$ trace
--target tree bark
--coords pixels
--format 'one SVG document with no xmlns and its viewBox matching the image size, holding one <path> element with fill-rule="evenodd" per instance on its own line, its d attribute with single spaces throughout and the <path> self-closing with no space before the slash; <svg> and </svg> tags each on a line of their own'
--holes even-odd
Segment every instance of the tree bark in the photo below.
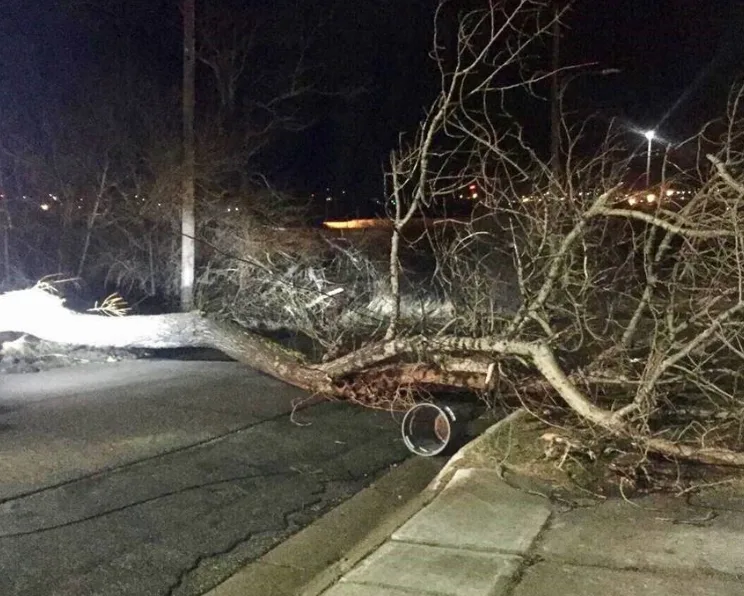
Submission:
<svg viewBox="0 0 744 596">
<path fill-rule="evenodd" d="M 112 317 L 74 312 L 66 308 L 61 298 L 39 289 L 29 289 L 0 294 L 0 332 L 15 332 L 24 333 L 52 342 L 100 347 L 159 349 L 186 347 L 211 347 L 264 373 L 311 392 L 334 392 L 330 379 L 324 372 L 306 365 L 300 355 L 260 336 L 230 323 L 211 320 L 197 312 L 156 315 L 135 315 L 123 317 Z"/>
</svg>

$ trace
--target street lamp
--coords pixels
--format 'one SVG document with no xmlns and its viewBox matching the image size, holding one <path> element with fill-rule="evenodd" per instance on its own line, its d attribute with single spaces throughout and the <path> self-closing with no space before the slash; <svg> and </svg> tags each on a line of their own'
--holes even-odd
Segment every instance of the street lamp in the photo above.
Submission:
<svg viewBox="0 0 744 596">
<path fill-rule="evenodd" d="M 646 183 L 647 187 L 650 187 L 651 158 L 652 146 L 652 142 L 656 135 L 655 130 L 648 130 L 643 133 L 648 142 L 647 149 L 647 155 L 646 178 Z"/>
</svg>

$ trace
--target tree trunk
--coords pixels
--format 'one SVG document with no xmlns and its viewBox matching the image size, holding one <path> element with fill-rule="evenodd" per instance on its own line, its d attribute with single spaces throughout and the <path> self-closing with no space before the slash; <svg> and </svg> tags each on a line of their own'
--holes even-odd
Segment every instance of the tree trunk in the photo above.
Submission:
<svg viewBox="0 0 744 596">
<path fill-rule="evenodd" d="M 214 348 L 237 360 L 262 372 L 309 391 L 334 393 L 330 379 L 323 371 L 306 366 L 300 355 L 256 334 L 229 323 L 210 320 L 197 312 L 156 315 L 137 315 L 122 317 L 114 317 L 77 313 L 66 308 L 59 297 L 37 288 L 0 294 L 0 332 L 21 332 L 52 342 L 100 347 L 159 349 L 186 347 L 207 347 Z"/>
</svg>

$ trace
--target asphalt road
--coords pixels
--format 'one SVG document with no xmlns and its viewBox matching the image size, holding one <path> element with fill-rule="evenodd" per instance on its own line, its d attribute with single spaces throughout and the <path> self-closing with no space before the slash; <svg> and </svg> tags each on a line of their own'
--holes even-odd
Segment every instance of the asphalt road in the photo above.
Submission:
<svg viewBox="0 0 744 596">
<path fill-rule="evenodd" d="M 119 596 L 197 595 L 202 593 L 368 484 L 408 455 L 399 437 L 398 423 L 390 416 L 339 403 L 320 403 L 291 413 L 293 400 L 307 398 L 303 393 L 232 362 L 127 361 L 0 377 L 0 596 Z"/>
</svg>

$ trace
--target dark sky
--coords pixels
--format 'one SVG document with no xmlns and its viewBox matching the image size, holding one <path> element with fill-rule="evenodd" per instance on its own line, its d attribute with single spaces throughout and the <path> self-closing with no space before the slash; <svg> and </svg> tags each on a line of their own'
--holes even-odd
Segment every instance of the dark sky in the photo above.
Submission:
<svg viewBox="0 0 744 596">
<path fill-rule="evenodd" d="M 644 126 L 660 126 L 673 134 L 691 124 L 696 127 L 721 107 L 733 83 L 744 71 L 744 3 L 738 0 L 631 0 L 596 2 L 580 0 L 567 20 L 566 43 L 569 47 L 567 61 L 596 61 L 603 67 L 621 68 L 621 73 L 603 81 L 594 80 L 598 87 L 592 95 L 599 106 L 620 113 Z"/>
<path fill-rule="evenodd" d="M 380 192 L 381 168 L 400 131 L 411 131 L 436 90 L 436 79 L 427 56 L 431 43 L 433 0 L 370 0 L 366 1 L 294 0 L 298 15 L 308 20 L 322 20 L 309 54 L 322 68 L 323 85 L 337 89 L 364 86 L 365 92 L 351 99 L 329 98 L 313 104 L 312 126 L 288 139 L 269 155 L 275 175 L 285 183 L 304 190 L 327 185 L 346 188 L 367 195 Z M 598 68 L 619 68 L 619 75 L 578 78 L 572 98 L 578 110 L 599 110 L 608 117 L 619 116 L 630 126 L 655 127 L 671 139 L 681 138 L 722 109 L 731 86 L 744 69 L 744 0 L 578 0 L 567 17 L 563 40 L 563 60 L 569 64 L 596 62 Z M 42 103 L 60 100 L 75 102 L 79 80 L 90 84 L 92 73 L 107 71 L 117 61 L 136 63 L 139 77 L 177 88 L 180 75 L 180 18 L 177 0 L 4 0 L 0 18 L 0 119 L 6 105 L 21 106 L 29 112 Z M 531 111 L 536 136 L 550 130 L 543 111 Z M 248 4 L 261 6 L 270 12 L 277 5 L 290 6 L 289 0 L 248 0 Z M 208 0 L 215 6 L 224 0 Z"/>
</svg>

